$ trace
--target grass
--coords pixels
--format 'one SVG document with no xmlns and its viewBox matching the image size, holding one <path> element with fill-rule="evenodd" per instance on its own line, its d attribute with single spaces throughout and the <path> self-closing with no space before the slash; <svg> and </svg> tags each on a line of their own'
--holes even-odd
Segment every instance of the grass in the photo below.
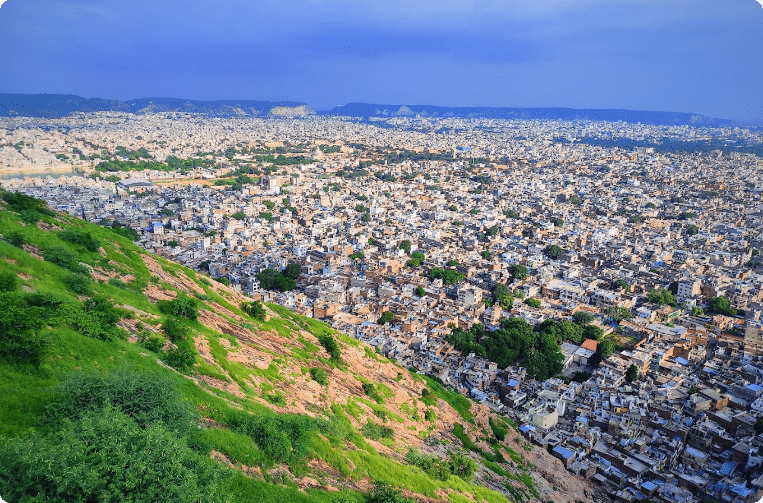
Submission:
<svg viewBox="0 0 763 503">
<path fill-rule="evenodd" d="M 459 423 L 455 423 L 453 429 L 453 433 L 459 440 L 462 444 L 465 449 L 480 453 L 481 453 L 481 449 L 474 444 L 466 434 L 464 430 L 464 426 Z"/>
<path fill-rule="evenodd" d="M 425 380 L 431 392 L 435 394 L 435 396 L 444 400 L 454 408 L 465 421 L 472 423 L 474 422 L 473 415 L 470 410 L 471 405 L 471 401 L 462 395 L 454 391 L 447 389 L 442 385 L 429 376 L 422 376 Z"/>
</svg>

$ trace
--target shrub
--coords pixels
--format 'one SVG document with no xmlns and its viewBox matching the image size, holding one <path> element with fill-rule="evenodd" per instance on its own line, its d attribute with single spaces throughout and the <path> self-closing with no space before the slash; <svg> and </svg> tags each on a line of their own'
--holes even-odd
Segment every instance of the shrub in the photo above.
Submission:
<svg viewBox="0 0 763 503">
<path fill-rule="evenodd" d="M 86 276 L 79 274 L 73 273 L 66 276 L 63 280 L 64 284 L 73 292 L 81 295 L 87 295 L 91 293 L 91 288 L 92 282 L 90 278 Z"/>
<path fill-rule="evenodd" d="M 363 425 L 361 429 L 361 433 L 366 437 L 378 441 L 384 438 L 392 439 L 394 435 L 394 431 L 392 428 L 373 422 L 369 421 Z"/>
<path fill-rule="evenodd" d="M 266 316 L 266 312 L 261 302 L 257 301 L 246 303 L 242 303 L 241 308 L 246 314 L 253 318 L 261 321 L 265 321 Z"/>
<path fill-rule="evenodd" d="M 92 236 L 89 232 L 78 231 L 74 230 L 65 230 L 58 234 L 60 238 L 68 242 L 84 246 L 88 251 L 97 252 L 101 245 L 100 241 Z"/>
<path fill-rule="evenodd" d="M 401 491 L 383 482 L 376 482 L 371 492 L 371 498 L 368 503 L 413 503 L 416 501 L 402 496 Z"/>
<path fill-rule="evenodd" d="M 10 233 L 3 236 L 5 240 L 9 242 L 13 246 L 20 248 L 26 243 L 26 239 L 24 235 L 17 231 L 15 231 Z"/>
<path fill-rule="evenodd" d="M 104 375 L 93 373 L 73 373 L 65 376 L 55 389 L 56 398 L 45 411 L 43 423 L 49 425 L 57 425 L 66 419 L 77 420 L 88 412 L 100 410 L 109 405 L 128 416 L 142 428 L 159 423 L 169 430 L 185 434 L 191 431 L 198 425 L 199 414 L 186 402 L 181 401 L 182 398 L 172 379 L 156 372 L 135 371 L 129 368 L 121 368 Z"/>
<path fill-rule="evenodd" d="M 328 386 L 328 373 L 323 369 L 318 367 L 314 367 L 310 369 L 310 373 L 313 380 L 314 380 L 323 386 Z"/>
<path fill-rule="evenodd" d="M 162 353 L 162 360 L 168 365 L 179 371 L 184 372 L 190 371 L 195 363 L 195 352 L 189 347 L 182 347 L 172 348 Z"/>
<path fill-rule="evenodd" d="M 197 320 L 199 312 L 198 302 L 194 299 L 183 294 L 178 294 L 176 298 L 170 301 L 161 300 L 156 304 L 162 313 L 169 315 L 189 319 L 194 321 Z"/>
<path fill-rule="evenodd" d="M 423 403 L 429 406 L 437 406 L 437 398 L 435 394 L 431 392 L 428 388 L 424 388 L 421 393 L 421 399 Z"/>
<path fill-rule="evenodd" d="M 415 450 L 411 448 L 406 455 L 406 461 L 420 468 L 431 477 L 442 481 L 446 481 L 451 477 L 450 465 L 448 462 L 432 456 L 428 456 L 419 453 Z"/>
<path fill-rule="evenodd" d="M 113 406 L 108 406 L 102 409 L 84 412 L 77 420 L 65 420 L 59 430 L 46 437 L 36 432 L 27 437 L 0 443 L 0 464 L 3 468 L 3 475 L 0 479 L 0 492 L 10 501 L 130 501 L 138 503 L 161 502 L 211 502 L 217 500 L 220 477 L 220 469 L 190 449 L 183 440 L 160 424 L 151 424 L 144 427 Z"/>
<path fill-rule="evenodd" d="M 162 326 L 163 333 L 169 338 L 169 340 L 176 344 L 186 340 L 189 334 L 190 330 L 184 325 L 182 321 L 174 317 L 168 317 L 164 322 Z"/>
<path fill-rule="evenodd" d="M 339 360 L 341 355 L 341 351 L 336 341 L 332 335 L 328 334 L 324 334 L 317 336 L 320 343 L 331 357 L 331 358 L 335 360 Z"/>
<path fill-rule="evenodd" d="M 77 263 L 78 258 L 76 254 L 63 246 L 54 246 L 45 250 L 43 254 L 44 260 L 68 269 L 72 269 Z"/>
<path fill-rule="evenodd" d="M 141 334 L 138 338 L 138 342 L 144 347 L 150 351 L 158 353 L 162 350 L 166 343 L 166 341 L 160 337 L 155 335 L 147 334 Z"/>
<path fill-rule="evenodd" d="M 15 273 L 9 272 L 0 273 L 0 292 L 10 292 L 15 291 L 18 287 L 18 277 Z"/>
<path fill-rule="evenodd" d="M 48 341 L 43 338 L 39 332 L 44 326 L 42 309 L 29 305 L 23 296 L 13 293 L 1 293 L 0 298 L 0 359 L 16 365 L 30 364 L 35 367 L 39 367 L 48 346 Z"/>
<path fill-rule="evenodd" d="M 451 472 L 461 478 L 469 482 L 478 468 L 476 462 L 464 454 L 457 454 L 452 455 L 449 461 Z"/>
<path fill-rule="evenodd" d="M 251 415 L 244 413 L 237 413 L 228 418 L 228 425 L 234 430 L 250 436 L 270 459 L 277 463 L 288 463 L 292 465 L 298 465 L 304 462 L 311 446 L 312 433 L 318 429 L 319 425 L 318 421 L 307 416 L 282 414 L 277 416 L 263 415 Z"/>
</svg>

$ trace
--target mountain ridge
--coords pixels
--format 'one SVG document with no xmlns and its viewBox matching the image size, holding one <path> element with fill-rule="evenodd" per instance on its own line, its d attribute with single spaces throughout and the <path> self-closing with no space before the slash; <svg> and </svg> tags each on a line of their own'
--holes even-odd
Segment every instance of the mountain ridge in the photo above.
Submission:
<svg viewBox="0 0 763 503">
<path fill-rule="evenodd" d="M 330 110 L 317 112 L 307 103 L 294 101 L 234 100 L 197 100 L 161 97 L 115 100 L 96 98 L 84 98 L 76 95 L 54 94 L 0 94 L 0 117 L 29 117 L 60 118 L 74 113 L 108 111 L 131 113 L 190 113 L 216 117 L 262 117 L 266 118 L 324 116 L 342 116 L 358 118 L 382 117 L 410 117 L 417 116 L 446 118 L 450 117 L 539 120 L 585 120 L 618 121 L 656 125 L 722 126 L 737 124 L 732 120 L 709 117 L 699 114 L 681 112 L 647 111 L 620 109 L 582 109 L 551 107 L 543 108 L 491 107 L 461 107 L 426 105 L 390 105 L 355 102 L 337 106 Z"/>
<path fill-rule="evenodd" d="M 456 107 L 425 105 L 388 105 L 356 102 L 338 106 L 324 114 L 335 116 L 366 117 L 393 117 L 398 116 L 447 117 L 541 120 L 584 120 L 619 121 L 657 125 L 676 125 L 719 126 L 732 124 L 735 122 L 727 119 L 712 118 L 702 115 L 682 112 L 646 111 L 622 109 L 583 109 L 552 107 L 525 108 L 509 107 Z"/>
</svg>

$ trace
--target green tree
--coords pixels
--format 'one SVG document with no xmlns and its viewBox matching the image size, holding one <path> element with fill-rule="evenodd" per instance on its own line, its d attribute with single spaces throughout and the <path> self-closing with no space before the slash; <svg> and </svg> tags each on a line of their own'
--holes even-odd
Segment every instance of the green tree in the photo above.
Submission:
<svg viewBox="0 0 763 503">
<path fill-rule="evenodd" d="M 423 262 L 425 258 L 424 254 L 420 251 L 416 251 L 411 254 L 411 259 L 408 260 L 407 265 L 410 267 L 419 267 Z"/>
<path fill-rule="evenodd" d="M 523 303 L 531 307 L 538 309 L 540 309 L 542 304 L 541 305 L 541 300 L 530 297 L 523 300 Z"/>
<path fill-rule="evenodd" d="M 596 352 L 599 356 L 601 360 L 605 360 L 614 353 L 615 349 L 615 343 L 610 339 L 605 339 L 599 343 Z"/>
<path fill-rule="evenodd" d="M 547 245 L 544 250 L 544 254 L 550 258 L 555 259 L 564 253 L 564 250 L 557 245 L 553 244 L 551 245 Z"/>
<path fill-rule="evenodd" d="M 425 296 L 426 293 L 424 288 L 421 286 L 417 286 L 414 292 L 417 296 L 421 297 Z"/>
<path fill-rule="evenodd" d="M 407 254 L 411 254 L 411 241 L 406 239 L 401 241 L 400 242 L 398 246 L 399 249 L 403 249 Z"/>
<path fill-rule="evenodd" d="M 582 311 L 576 311 L 572 317 L 574 322 L 581 326 L 587 325 L 594 321 L 594 316 L 588 312 Z"/>
<path fill-rule="evenodd" d="M 756 433 L 757 434 L 763 433 L 763 416 L 756 420 L 756 422 L 754 426 Z"/>
<path fill-rule="evenodd" d="M 271 290 L 288 291 L 296 288 L 296 282 L 290 278 L 273 269 L 268 268 L 256 274 L 261 287 L 267 290 Z"/>
<path fill-rule="evenodd" d="M 630 292 L 631 288 L 631 285 L 626 281 L 622 279 L 618 279 L 613 282 L 613 288 L 616 289 L 622 289 L 626 292 Z"/>
<path fill-rule="evenodd" d="M 231 215 L 231 218 L 238 220 L 244 220 L 246 217 L 243 211 L 237 211 Z"/>
<path fill-rule="evenodd" d="M 699 228 L 698 226 L 694 224 L 690 224 L 686 229 L 686 233 L 690 236 L 695 235 L 699 233 Z"/>
<path fill-rule="evenodd" d="M 658 288 L 650 290 L 647 294 L 646 301 L 652 303 L 660 305 L 668 305 L 674 307 L 677 305 L 677 300 L 673 293 L 668 290 Z"/>
<path fill-rule="evenodd" d="M 492 291 L 495 302 L 500 305 L 502 309 L 509 311 L 512 309 L 514 299 L 510 291 L 504 284 L 500 283 L 496 283 L 494 286 Z"/>
<path fill-rule="evenodd" d="M 707 300 L 708 310 L 709 312 L 728 316 L 736 316 L 737 311 L 730 306 L 730 303 L 728 298 L 724 296 L 717 297 L 712 297 Z"/>
<path fill-rule="evenodd" d="M 450 269 L 443 269 L 438 267 L 434 267 L 430 272 L 430 279 L 442 279 L 444 284 L 448 285 L 458 283 L 462 281 L 465 277 L 464 275 L 454 270 Z"/>
<path fill-rule="evenodd" d="M 630 310 L 622 306 L 610 306 L 605 309 L 605 313 L 612 318 L 615 323 L 619 323 L 625 319 L 629 319 L 633 317 L 633 315 Z"/>
<path fill-rule="evenodd" d="M 383 325 L 388 323 L 392 323 L 394 319 L 394 313 L 391 311 L 385 311 L 381 316 L 378 321 L 378 324 Z"/>
<path fill-rule="evenodd" d="M 634 381 L 638 380 L 639 376 L 639 372 L 638 368 L 635 364 L 631 364 L 629 368 L 627 370 L 625 376 L 626 381 L 630 383 L 634 382 Z"/>
<path fill-rule="evenodd" d="M 288 278 L 295 280 L 301 275 L 302 270 L 302 266 L 298 263 L 289 263 L 284 270 L 282 274 Z"/>
<path fill-rule="evenodd" d="M 583 327 L 583 340 L 589 339 L 599 341 L 603 338 L 603 330 L 597 326 L 589 324 Z"/>
<path fill-rule="evenodd" d="M 529 271 L 527 267 L 523 265 L 519 264 L 511 264 L 508 269 L 508 271 L 513 279 L 523 281 L 529 276 Z"/>
</svg>

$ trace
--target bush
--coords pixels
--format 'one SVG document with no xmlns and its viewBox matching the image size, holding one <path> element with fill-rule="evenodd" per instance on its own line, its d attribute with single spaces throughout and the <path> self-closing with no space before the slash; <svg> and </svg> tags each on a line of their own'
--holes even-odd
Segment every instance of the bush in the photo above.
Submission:
<svg viewBox="0 0 763 503">
<path fill-rule="evenodd" d="M 228 425 L 234 430 L 250 436 L 269 458 L 276 463 L 287 463 L 291 466 L 301 465 L 305 460 L 311 446 L 312 433 L 319 428 L 319 422 L 307 416 L 282 414 L 277 416 L 265 415 L 252 415 L 241 412 L 234 414 L 228 421 Z"/>
<path fill-rule="evenodd" d="M 23 296 L 13 293 L 2 293 L 0 297 L 0 360 L 19 365 L 29 364 L 35 367 L 39 367 L 49 344 L 47 340 L 42 337 L 39 332 L 44 326 L 42 309 L 28 304 Z"/>
<path fill-rule="evenodd" d="M 336 341 L 332 335 L 328 334 L 318 335 L 318 339 L 320 343 L 331 357 L 331 358 L 335 360 L 339 360 L 341 355 L 341 351 Z"/>
<path fill-rule="evenodd" d="M 64 284 L 72 291 L 80 295 L 89 295 L 91 292 L 91 288 L 92 282 L 90 278 L 80 274 L 73 273 L 66 276 L 63 280 Z"/>
<path fill-rule="evenodd" d="M 162 326 L 163 333 L 174 343 L 177 344 L 187 339 L 190 331 L 183 323 L 182 321 L 174 317 L 168 317 L 164 322 Z"/>
<path fill-rule="evenodd" d="M 310 373 L 313 380 L 314 380 L 323 386 L 328 386 L 328 373 L 323 369 L 318 367 L 314 367 L 310 369 Z"/>
<path fill-rule="evenodd" d="M 443 481 L 447 481 L 452 474 L 450 469 L 450 465 L 447 461 L 431 456 L 427 456 L 419 453 L 415 450 L 411 448 L 406 455 L 406 461 L 420 468 L 431 477 Z"/>
<path fill-rule="evenodd" d="M 266 312 L 261 302 L 257 301 L 254 301 L 249 303 L 242 303 L 240 307 L 246 314 L 253 318 L 261 321 L 265 321 L 266 316 Z"/>
<path fill-rule="evenodd" d="M 104 375 L 93 373 L 73 373 L 64 377 L 54 390 L 56 398 L 45 411 L 43 423 L 50 426 L 59 424 L 66 419 L 77 420 L 88 412 L 100 410 L 109 405 L 128 416 L 142 428 L 159 423 L 169 430 L 184 434 L 191 432 L 198 425 L 199 415 L 188 403 L 183 401 L 172 379 L 156 372 L 135 371 L 129 368 L 121 368 Z"/>
<path fill-rule="evenodd" d="M 74 230 L 65 230 L 58 234 L 60 238 L 68 242 L 84 246 L 88 251 L 97 252 L 101 245 L 100 241 L 92 236 L 89 232 L 78 231 Z"/>
<path fill-rule="evenodd" d="M 18 287 L 18 277 L 15 273 L 9 272 L 0 273 L 0 292 L 10 292 L 15 291 Z"/>
<path fill-rule="evenodd" d="M 361 433 L 366 437 L 378 441 L 384 438 L 392 439 L 394 435 L 394 431 L 392 428 L 373 422 L 369 421 L 363 425 L 361 429 Z"/>
<path fill-rule="evenodd" d="M 158 308 L 165 314 L 180 318 L 184 318 L 196 321 L 199 313 L 198 301 L 183 294 L 178 294 L 176 298 L 170 301 L 161 300 L 157 304 Z"/>
<path fill-rule="evenodd" d="M 8 234 L 3 235 L 4 239 L 10 243 L 13 246 L 20 248 L 26 243 L 26 239 L 24 235 L 17 231 L 15 231 Z"/>
<path fill-rule="evenodd" d="M 166 343 L 166 341 L 160 337 L 155 335 L 147 334 L 141 334 L 138 338 L 138 342 L 144 347 L 150 351 L 158 353 L 162 350 Z"/>
<path fill-rule="evenodd" d="M 449 461 L 451 472 L 455 475 L 467 481 L 470 481 L 477 469 L 477 465 L 475 461 L 463 454 L 453 454 Z"/>
<path fill-rule="evenodd" d="M 44 260 L 65 268 L 67 269 L 71 269 L 77 265 L 78 259 L 77 254 L 62 246 L 54 246 L 45 250 L 43 254 Z"/>
<path fill-rule="evenodd" d="M 436 395 L 431 392 L 428 388 L 424 388 L 421 393 L 421 399 L 423 403 L 429 406 L 437 406 L 437 399 Z"/>
<path fill-rule="evenodd" d="M 75 420 L 65 419 L 58 430 L 47 437 L 34 433 L 27 437 L 3 442 L 0 446 L 0 465 L 2 469 L 0 480 L 0 493 L 10 501 L 49 501 L 68 502 L 91 501 L 129 501 L 137 503 L 168 502 L 211 502 L 217 500 L 220 475 L 219 468 L 190 449 L 183 440 L 160 424 L 141 425 L 115 407 L 107 406 L 101 409 L 84 412 Z"/>
<path fill-rule="evenodd" d="M 402 496 L 401 491 L 383 482 L 376 482 L 371 492 L 371 497 L 368 503 L 413 503 L 416 501 Z"/>
<path fill-rule="evenodd" d="M 193 368 L 195 361 L 196 351 L 187 346 L 182 347 L 172 348 L 162 353 L 162 360 L 168 365 L 182 372 L 188 372 Z"/>
</svg>

